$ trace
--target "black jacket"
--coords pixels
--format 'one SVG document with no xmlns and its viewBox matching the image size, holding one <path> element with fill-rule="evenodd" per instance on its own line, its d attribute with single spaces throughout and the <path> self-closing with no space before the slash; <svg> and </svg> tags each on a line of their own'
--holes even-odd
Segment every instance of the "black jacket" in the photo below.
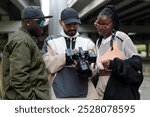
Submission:
<svg viewBox="0 0 150 117">
<path fill-rule="evenodd" d="M 135 55 L 130 58 L 125 60 L 122 60 L 118 58 L 113 59 L 115 60 L 110 61 L 110 65 L 109 68 L 112 69 L 112 72 L 107 85 L 106 88 L 104 95 L 104 100 L 138 100 L 140 99 L 139 88 L 143 80 L 142 67 L 141 57 Z"/>
</svg>

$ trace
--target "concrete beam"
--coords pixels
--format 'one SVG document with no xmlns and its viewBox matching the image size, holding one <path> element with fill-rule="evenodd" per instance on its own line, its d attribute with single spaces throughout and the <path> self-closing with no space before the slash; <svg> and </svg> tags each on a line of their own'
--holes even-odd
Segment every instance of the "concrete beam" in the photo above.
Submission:
<svg viewBox="0 0 150 117">
<path fill-rule="evenodd" d="M 88 15 L 95 10 L 99 8 L 105 4 L 109 3 L 111 0 L 93 0 L 93 1 L 89 3 L 91 4 L 89 4 L 82 9 L 79 13 L 79 17 L 82 18 Z M 86 0 L 85 1 L 86 3 Z"/>
<path fill-rule="evenodd" d="M 40 6 L 41 4 L 40 5 L 40 0 L 9 0 L 20 10 L 21 10 L 27 6 L 32 5 L 30 4 L 35 5 L 36 5 Z"/>
<path fill-rule="evenodd" d="M 150 10 L 150 8 L 147 9 L 143 10 L 140 12 L 138 12 L 132 15 L 128 16 L 127 16 L 124 18 L 122 18 L 122 21 L 125 21 L 129 19 L 134 18 L 139 16 L 140 19 L 140 15 L 147 14 L 149 14 Z"/>
<path fill-rule="evenodd" d="M 67 7 L 71 7 L 79 0 L 68 0 L 67 5 L 69 6 Z"/>
<path fill-rule="evenodd" d="M 135 0 L 123 0 L 123 1 L 116 5 L 117 10 L 118 9 L 130 4 L 133 2 L 137 1 Z"/>
<path fill-rule="evenodd" d="M 150 34 L 149 26 L 150 27 L 149 25 L 142 26 L 144 25 L 139 26 L 141 25 L 137 25 L 135 26 L 131 25 L 129 26 L 122 26 L 121 25 L 120 30 L 125 32 L 128 33 L 134 33 L 132 32 L 143 34 Z M 83 25 L 85 24 L 79 26 L 79 31 L 82 32 L 90 33 L 90 32 L 94 33 L 92 32 L 96 32 L 96 27 L 95 29 L 94 25 L 88 25 L 90 24 L 85 25 L 87 24 Z"/>
<path fill-rule="evenodd" d="M 133 12 L 144 7 L 148 6 L 150 4 L 144 3 L 140 3 L 142 4 L 139 4 L 129 9 L 125 10 L 118 14 L 119 16 L 120 17 L 128 14 L 129 13 Z M 118 9 L 118 4 L 116 8 Z"/>
<path fill-rule="evenodd" d="M 20 10 L 27 6 L 27 1 L 23 0 L 9 0 Z"/>
<path fill-rule="evenodd" d="M 143 34 L 150 34 L 150 30 L 149 29 L 150 25 L 137 25 L 135 26 L 131 25 L 129 26 L 121 26 L 120 29 L 121 30 L 127 33 L 133 32 Z"/>
</svg>

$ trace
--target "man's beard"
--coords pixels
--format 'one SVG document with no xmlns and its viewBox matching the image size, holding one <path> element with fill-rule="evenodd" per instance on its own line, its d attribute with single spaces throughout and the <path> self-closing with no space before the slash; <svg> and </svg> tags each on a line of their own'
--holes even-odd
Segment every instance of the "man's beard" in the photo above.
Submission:
<svg viewBox="0 0 150 117">
<path fill-rule="evenodd" d="M 71 30 L 66 33 L 66 34 L 70 36 L 74 36 L 76 34 L 77 30 Z"/>
</svg>

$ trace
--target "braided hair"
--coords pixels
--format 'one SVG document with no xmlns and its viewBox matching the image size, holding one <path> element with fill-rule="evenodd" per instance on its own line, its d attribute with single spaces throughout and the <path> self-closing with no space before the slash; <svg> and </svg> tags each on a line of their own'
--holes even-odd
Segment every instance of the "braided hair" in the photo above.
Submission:
<svg viewBox="0 0 150 117">
<path fill-rule="evenodd" d="M 117 12 L 114 6 L 113 5 L 109 5 L 107 6 L 100 12 L 98 16 L 107 16 L 111 18 L 113 23 L 112 36 L 110 43 L 111 49 L 112 51 L 113 49 L 113 41 L 115 37 L 117 29 L 118 31 L 120 24 L 120 23 Z M 100 36 L 98 42 L 98 48 L 100 45 L 101 41 L 103 37 L 104 36 Z"/>
</svg>

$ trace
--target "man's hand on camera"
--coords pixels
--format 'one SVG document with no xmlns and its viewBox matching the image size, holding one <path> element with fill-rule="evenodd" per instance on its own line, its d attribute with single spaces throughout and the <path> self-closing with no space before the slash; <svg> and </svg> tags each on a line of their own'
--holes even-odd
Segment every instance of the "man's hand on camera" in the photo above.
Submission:
<svg viewBox="0 0 150 117">
<path fill-rule="evenodd" d="M 66 55 L 66 65 L 71 65 L 75 62 L 74 61 L 71 57 Z"/>
</svg>

